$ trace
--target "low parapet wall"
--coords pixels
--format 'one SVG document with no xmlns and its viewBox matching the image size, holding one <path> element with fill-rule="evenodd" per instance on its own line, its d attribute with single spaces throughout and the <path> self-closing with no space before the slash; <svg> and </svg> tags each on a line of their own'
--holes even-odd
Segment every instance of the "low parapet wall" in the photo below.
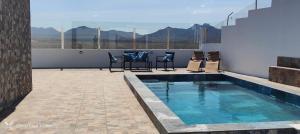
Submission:
<svg viewBox="0 0 300 134">
<path fill-rule="evenodd" d="M 300 87 L 300 58 L 282 57 L 278 57 L 277 64 L 277 66 L 274 66 L 270 67 L 269 72 L 269 80 L 271 81 L 280 83 L 288 85 Z"/>
<path fill-rule="evenodd" d="M 289 68 L 287 67 L 272 66 L 271 68 L 270 66 L 270 78 L 269 76 L 270 81 L 276 82 L 288 85 L 300 87 L 300 69 Z"/>
<path fill-rule="evenodd" d="M 32 49 L 32 67 L 35 68 L 108 68 L 109 62 L 108 52 L 111 52 L 115 56 L 121 56 L 126 49 Z M 164 49 L 146 49 L 145 51 L 150 52 L 150 60 L 155 64 L 155 57 L 158 56 L 164 55 L 165 51 L 171 51 L 175 52 L 175 67 L 179 68 L 183 68 L 187 67 L 188 62 L 192 55 L 194 51 L 200 51 L 197 49 L 168 49 L 170 50 Z M 220 51 L 220 44 L 204 44 L 202 50 L 202 51 L 206 52 L 215 51 Z"/>
<path fill-rule="evenodd" d="M 278 57 L 277 64 L 277 66 L 285 67 L 294 68 L 300 69 L 300 58 L 285 57 Z"/>
</svg>

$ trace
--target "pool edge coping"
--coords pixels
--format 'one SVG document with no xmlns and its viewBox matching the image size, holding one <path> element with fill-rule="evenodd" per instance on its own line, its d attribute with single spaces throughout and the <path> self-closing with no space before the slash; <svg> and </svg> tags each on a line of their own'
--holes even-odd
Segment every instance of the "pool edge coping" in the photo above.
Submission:
<svg viewBox="0 0 300 134">
<path fill-rule="evenodd" d="M 137 76 L 144 75 L 178 75 L 180 74 L 144 74 L 124 73 L 124 79 L 141 105 L 160 133 L 170 134 L 185 133 L 199 133 L 222 132 L 241 132 L 256 131 L 268 133 L 266 132 L 270 131 L 274 132 L 287 131 L 287 132 L 294 131 L 298 131 L 292 125 L 300 124 L 300 121 L 287 121 L 265 122 L 243 123 L 214 124 L 205 124 L 191 125 L 187 125 L 171 110 L 142 82 Z M 212 74 L 221 74 L 240 79 L 241 78 L 223 73 L 209 73 Z M 189 75 L 192 73 L 182 73 L 181 75 Z M 246 81 L 254 82 L 252 80 L 246 80 Z M 267 86 L 260 83 L 260 85 Z M 244 78 L 242 80 L 246 79 Z"/>
</svg>

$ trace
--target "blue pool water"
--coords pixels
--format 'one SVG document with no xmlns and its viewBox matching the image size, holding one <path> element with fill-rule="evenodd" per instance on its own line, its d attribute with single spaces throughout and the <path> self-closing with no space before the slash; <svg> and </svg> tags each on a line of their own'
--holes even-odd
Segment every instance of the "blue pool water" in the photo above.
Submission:
<svg viewBox="0 0 300 134">
<path fill-rule="evenodd" d="M 272 97 L 255 92 L 255 90 L 240 86 L 235 84 L 230 81 L 197 81 L 193 82 L 187 81 L 171 82 L 160 80 L 143 80 L 147 87 L 157 96 L 178 116 L 188 125 L 195 124 L 207 124 L 230 123 L 262 122 L 277 121 L 300 120 L 300 108 L 296 106 L 279 100 Z"/>
</svg>

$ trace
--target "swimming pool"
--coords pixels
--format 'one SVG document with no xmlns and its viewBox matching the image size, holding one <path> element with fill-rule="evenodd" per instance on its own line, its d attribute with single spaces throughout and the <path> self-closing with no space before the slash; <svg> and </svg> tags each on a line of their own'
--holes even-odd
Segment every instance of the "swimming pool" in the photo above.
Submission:
<svg viewBox="0 0 300 134">
<path fill-rule="evenodd" d="M 157 96 L 178 116 L 187 124 L 206 124 L 229 123 L 256 122 L 279 121 L 300 120 L 300 108 L 288 103 L 276 99 L 276 98 L 258 93 L 248 88 L 237 85 L 230 81 L 171 81 L 149 80 L 144 80 L 144 82 L 149 89 Z"/>
<path fill-rule="evenodd" d="M 253 130 L 275 130 L 292 130 L 291 124 L 297 123 L 300 118 L 300 96 L 289 93 L 266 86 L 237 78 L 223 74 L 177 74 L 175 75 L 139 75 L 132 77 L 128 76 L 127 81 L 136 94 L 140 99 L 140 103 L 146 105 L 148 111 L 147 113 L 151 112 L 163 127 L 168 130 L 178 132 L 200 132 L 204 130 L 204 132 L 222 131 Z M 260 125 L 261 127 L 256 127 Z"/>
</svg>

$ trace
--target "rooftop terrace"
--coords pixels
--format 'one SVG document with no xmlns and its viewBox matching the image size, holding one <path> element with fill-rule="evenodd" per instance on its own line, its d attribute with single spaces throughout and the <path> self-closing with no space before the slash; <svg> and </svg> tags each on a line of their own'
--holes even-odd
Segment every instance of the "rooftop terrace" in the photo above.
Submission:
<svg viewBox="0 0 300 134">
<path fill-rule="evenodd" d="M 103 134 L 108 133 L 139 133 L 143 134 L 148 133 L 158 133 L 156 129 L 133 95 L 123 79 L 123 73 L 110 73 L 109 71 L 89 70 L 66 70 L 62 71 L 56 70 L 33 70 L 33 91 L 16 107 L 15 111 L 6 118 L 0 123 L 1 128 L 0 132 L 21 133 L 42 133 L 99 133 Z"/>
<path fill-rule="evenodd" d="M 57 69 L 33 69 L 33 89 L 31 93 L 16 107 L 14 111 L 7 116 L 0 124 L 0 132 L 19 133 L 78 133 L 131 133 L 152 134 L 159 133 L 129 88 L 124 80 L 124 73 L 120 72 L 111 73 L 107 70 L 89 69 L 69 69 L 61 71 Z M 287 92 L 299 93 L 298 88 L 270 82 L 268 80 L 225 72 L 230 75 L 234 75 L 244 79 L 267 84 L 273 87 L 287 88 Z M 188 73 L 183 69 L 177 69 L 175 72 L 155 71 L 149 74 L 165 74 Z M 127 70 L 125 73 L 132 73 Z"/>
<path fill-rule="evenodd" d="M 124 80 L 124 74 L 129 74 L 135 78 L 138 89 L 144 89 L 154 95 L 136 76 L 130 73 L 169 74 L 188 73 L 185 68 L 189 65 L 192 55 L 197 51 L 204 51 L 204 59 L 209 59 L 209 52 L 218 51 L 219 55 L 216 65 L 222 75 L 226 74 L 245 81 L 256 90 L 256 86 L 260 87 L 259 91 L 265 91 L 269 98 L 300 107 L 300 52 L 299 38 L 300 0 L 269 0 L 269 5 L 260 7 L 259 0 L 238 12 L 225 16 L 226 20 L 216 24 L 185 23 L 163 24 L 143 22 L 139 23 L 125 22 L 77 22 L 72 20 L 68 21 L 72 26 L 61 25 L 61 29 L 57 28 L 56 22 L 49 22 L 45 27 L 51 26 L 56 28 L 42 28 L 32 27 L 32 21 L 30 0 L 0 0 L 0 29 L 0 134 L 5 133 L 96 133 L 153 134 L 161 132 L 161 122 L 154 122 L 168 116 L 167 114 L 161 113 L 157 107 L 147 109 L 143 103 L 155 104 L 159 102 L 165 106 L 160 100 L 154 100 L 150 98 L 140 99 L 134 86 Z M 146 63 L 149 68 L 154 67 L 158 56 L 164 55 L 168 51 L 175 52 L 174 63 L 175 71 L 158 71 L 153 69 L 153 72 L 108 72 L 110 61 L 108 53 L 112 53 L 116 57 L 122 56 L 126 50 L 146 51 L 149 56 Z M 286 134 L 278 129 L 287 128 L 293 133 L 300 130 L 300 121 L 294 121 L 294 117 L 283 126 L 280 122 L 271 128 L 262 123 L 255 122 L 246 129 L 236 124 L 234 129 L 222 124 L 212 129 L 206 124 L 197 124 L 191 127 L 203 130 L 201 132 L 232 133 L 240 130 L 247 134 L 258 130 L 263 133 Z M 178 129 L 178 126 L 171 123 L 170 127 Z M 150 113 L 159 112 L 153 118 Z M 145 65 L 134 63 L 134 67 Z M 179 132 L 200 132 L 191 130 Z M 121 65 L 117 65 L 115 69 L 120 69 Z M 221 12 L 228 14 L 230 10 Z M 201 64 L 197 61 L 200 65 L 196 67 L 197 71 Z M 195 16 L 196 19 L 203 17 Z M 208 64 L 204 63 L 205 68 Z"/>
</svg>

